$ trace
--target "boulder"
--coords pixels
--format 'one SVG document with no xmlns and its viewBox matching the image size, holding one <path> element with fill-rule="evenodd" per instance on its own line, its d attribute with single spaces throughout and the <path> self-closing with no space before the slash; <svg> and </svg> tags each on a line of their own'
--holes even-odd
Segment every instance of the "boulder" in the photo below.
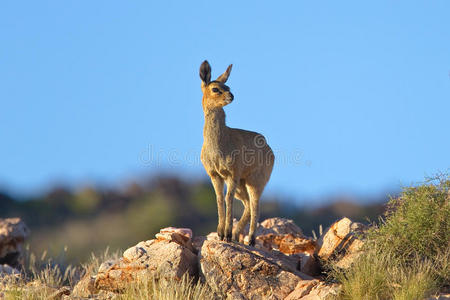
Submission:
<svg viewBox="0 0 450 300">
<path fill-rule="evenodd" d="M 73 288 L 71 296 L 76 297 L 82 297 L 87 298 L 93 295 L 98 294 L 99 290 L 95 288 L 95 278 L 97 277 L 90 275 L 92 274 L 85 274 L 80 280 Z"/>
<path fill-rule="evenodd" d="M 259 245 L 268 250 L 277 250 L 283 253 L 287 254 L 291 254 L 304 253 L 313 254 L 316 248 L 316 242 L 309 238 L 304 237 L 300 236 L 296 236 L 290 233 L 288 234 L 278 234 L 268 233 L 270 234 L 261 235 L 256 237 L 256 241 Z"/>
<path fill-rule="evenodd" d="M 288 234 L 291 234 L 298 237 L 304 237 L 302 231 L 292 220 L 278 217 L 270 218 L 258 224 L 258 226 L 255 232 L 256 240 L 260 236 L 264 236 L 270 234 L 276 236 Z M 240 242 L 242 243 L 247 242 L 249 228 L 248 224 L 244 229 L 240 236 Z M 233 228 L 237 226 L 238 221 L 235 219 L 233 219 Z"/>
<path fill-rule="evenodd" d="M 123 257 L 115 261 L 108 261 L 103 263 L 100 267 L 96 276 L 94 285 L 95 289 L 117 292 L 121 292 L 129 283 L 154 277 L 162 281 L 165 281 L 173 279 L 180 280 L 185 273 L 192 277 L 196 277 L 198 273 L 197 260 L 197 256 L 194 254 L 192 244 L 189 238 L 174 231 L 157 234 L 158 238 L 154 240 L 143 241 L 128 249 L 123 253 Z"/>
<path fill-rule="evenodd" d="M 319 282 L 320 281 L 315 279 L 313 280 L 303 280 L 299 281 L 297 285 L 293 291 L 284 299 L 287 300 L 294 300 L 301 299 L 306 296 L 311 292 L 312 288 L 316 286 Z"/>
<path fill-rule="evenodd" d="M 225 296 L 229 299 L 283 299 L 293 291 L 299 281 L 313 278 L 296 270 L 289 261 L 285 260 L 284 256 L 277 256 L 262 250 L 240 244 L 230 243 L 210 239 L 204 241 L 199 254 L 200 270 L 201 279 L 208 284 L 213 291 L 219 296 Z"/>
<path fill-rule="evenodd" d="M 291 220 L 283 218 L 271 218 L 263 221 L 257 231 L 256 242 L 256 247 L 274 252 L 278 251 L 288 256 L 292 260 L 296 260 L 297 269 L 306 274 L 313 276 L 320 274 L 320 267 L 319 260 L 314 255 L 317 244 L 314 240 L 303 235 L 302 230 Z"/>
<path fill-rule="evenodd" d="M 16 269 L 8 265 L 4 264 L 2 265 L 0 265 L 0 278 L 4 277 L 5 275 L 7 276 L 16 275 L 20 275 L 20 272 Z"/>
<path fill-rule="evenodd" d="M 366 226 L 360 223 L 354 222 L 347 218 L 344 218 L 332 224 L 319 239 L 317 242 L 315 253 L 320 259 L 328 261 L 329 260 L 334 260 L 337 266 L 341 268 L 348 268 L 361 252 L 361 249 L 364 243 L 358 236 L 366 230 Z"/>
<path fill-rule="evenodd" d="M 29 234 L 29 230 L 23 221 L 19 218 L 8 218 L 6 219 L 0 219 L 0 264 L 7 264 L 11 266 L 16 267 L 20 265 L 20 261 L 22 256 L 23 246 L 24 241 Z"/>
<path fill-rule="evenodd" d="M 304 236 L 301 229 L 295 224 L 293 220 L 277 217 L 267 219 L 260 223 L 256 231 L 255 248 L 262 249 L 270 252 L 276 256 L 285 256 L 285 260 L 289 261 L 292 266 L 304 273 L 313 276 L 320 274 L 321 270 L 319 260 L 313 255 L 317 246 L 316 242 L 311 238 Z M 205 237 L 198 237 L 194 238 L 194 246 L 198 252 L 205 240 L 219 240 L 218 236 L 216 232 L 212 232 Z M 247 242 L 247 238 L 248 230 L 248 225 L 240 237 L 240 243 Z M 234 227 L 237 223 L 237 220 L 234 220 Z"/>
<path fill-rule="evenodd" d="M 193 234 L 191 229 L 189 228 L 182 228 L 168 227 L 166 228 L 160 229 L 160 234 L 172 233 L 176 233 L 186 237 L 187 239 L 191 239 L 193 238 Z"/>
<path fill-rule="evenodd" d="M 327 284 L 321 281 L 317 280 L 301 280 L 297 285 L 294 291 L 289 294 L 284 300 L 330 300 L 335 299 L 338 294 L 340 289 L 340 285 L 336 284 Z"/>
<path fill-rule="evenodd" d="M 256 235 L 263 235 L 271 233 L 278 235 L 291 234 L 295 236 L 303 237 L 302 230 L 295 224 L 293 220 L 277 217 L 267 219 L 260 223 L 260 225 L 256 231 Z"/>
</svg>

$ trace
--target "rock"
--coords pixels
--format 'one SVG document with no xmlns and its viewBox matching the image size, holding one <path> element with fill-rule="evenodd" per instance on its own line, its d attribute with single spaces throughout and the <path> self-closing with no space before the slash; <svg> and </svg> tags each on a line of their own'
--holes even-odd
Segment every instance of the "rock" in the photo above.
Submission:
<svg viewBox="0 0 450 300">
<path fill-rule="evenodd" d="M 310 238 L 304 236 L 301 229 L 291 220 L 282 218 L 272 218 L 263 221 L 257 231 L 256 243 L 256 247 L 270 251 L 279 251 L 287 255 L 292 259 L 296 259 L 297 269 L 306 274 L 313 276 L 320 275 L 320 267 L 319 260 L 314 257 L 313 255 L 317 246 L 316 242 Z"/>
<path fill-rule="evenodd" d="M 348 218 L 344 218 L 332 224 L 326 231 L 325 234 L 320 237 L 317 243 L 315 254 L 323 260 L 332 260 L 336 261 L 336 265 L 341 268 L 348 268 L 361 252 L 361 249 L 364 243 L 358 238 L 358 234 L 361 234 L 367 227 L 361 223 L 353 222 Z"/>
<path fill-rule="evenodd" d="M 304 273 L 313 277 L 318 276 L 321 274 L 322 270 L 320 262 L 316 255 L 304 254 L 303 253 L 301 258 L 299 270 Z"/>
<path fill-rule="evenodd" d="M 175 232 L 171 232 L 165 231 L 167 232 L 161 232 L 155 235 L 158 241 L 162 241 L 163 240 L 171 242 L 175 242 L 182 246 L 187 248 L 191 250 L 193 252 L 195 252 L 194 248 L 192 244 L 191 238 L 186 235 Z"/>
<path fill-rule="evenodd" d="M 70 288 L 66 286 L 60 288 L 48 297 L 48 299 L 56 300 L 58 299 L 62 299 L 66 294 L 66 296 L 70 295 Z"/>
<path fill-rule="evenodd" d="M 0 265 L 0 278 L 6 275 L 8 276 L 15 275 L 20 275 L 20 272 L 16 269 L 8 265 L 4 264 L 2 265 Z"/>
<path fill-rule="evenodd" d="M 293 220 L 282 218 L 277 217 L 273 218 L 270 218 L 263 221 L 258 228 L 256 232 L 257 235 L 263 235 L 271 233 L 278 235 L 291 234 L 299 237 L 303 237 L 302 230 L 295 224 Z"/>
<path fill-rule="evenodd" d="M 29 234 L 29 230 L 23 221 L 19 218 L 8 218 L 6 219 L 0 219 L 0 264 L 7 264 L 13 267 L 19 267 L 22 254 L 23 243 L 25 239 Z"/>
<path fill-rule="evenodd" d="M 116 292 L 120 292 L 131 282 L 147 279 L 151 277 L 155 277 L 163 281 L 174 279 L 180 280 L 185 273 L 192 277 L 197 277 L 198 273 L 197 259 L 190 238 L 175 231 L 166 231 L 157 235 L 159 239 L 141 242 L 125 251 L 122 258 L 116 261 L 109 261 L 102 264 L 95 279 L 94 285 L 96 289 Z"/>
<path fill-rule="evenodd" d="M 301 280 L 297 285 L 294 291 L 289 294 L 285 299 L 286 300 L 328 300 L 335 299 L 338 294 L 340 289 L 340 285 L 334 284 L 327 284 L 321 281 L 317 280 Z"/>
<path fill-rule="evenodd" d="M 301 229 L 291 220 L 282 218 L 270 218 L 262 222 L 256 233 L 256 244 L 270 251 L 273 250 L 277 250 L 285 254 L 293 254 L 304 253 L 313 254 L 316 248 L 316 243 L 310 238 L 304 236 Z"/>
<path fill-rule="evenodd" d="M 218 236 L 217 232 L 213 232 L 209 233 L 206 237 L 207 240 L 219 240 L 219 236 Z"/>
<path fill-rule="evenodd" d="M 279 252 L 286 255 L 284 259 L 289 261 L 292 266 L 296 266 L 295 269 L 309 275 L 315 276 L 321 273 L 319 260 L 313 255 L 317 246 L 316 242 L 310 238 L 304 236 L 301 229 L 291 220 L 277 217 L 264 220 L 258 227 L 256 231 L 256 248 L 265 250 L 270 252 L 274 255 Z M 205 238 L 194 238 L 194 246 L 198 252 L 205 239 Z M 219 240 L 216 232 L 211 232 L 206 238 L 208 240 Z M 246 242 L 247 237 L 243 238 L 248 232 L 248 225 L 240 237 L 240 243 Z M 237 225 L 237 220 L 234 220 L 234 225 Z"/>
<path fill-rule="evenodd" d="M 255 235 L 256 237 L 271 234 L 275 236 L 283 235 L 287 234 L 291 234 L 298 237 L 304 237 L 302 231 L 293 221 L 289 219 L 275 217 L 267 219 L 260 223 L 256 230 Z M 248 234 L 249 226 L 247 225 L 241 233 L 239 240 L 241 243 L 248 242 Z M 235 228 L 238 222 L 236 219 L 233 219 L 233 228 Z"/>
<path fill-rule="evenodd" d="M 336 284 L 327 284 L 324 282 L 320 282 L 312 288 L 308 295 L 300 299 L 305 300 L 331 300 L 336 298 L 336 297 L 339 293 L 340 289 L 340 285 Z"/>
<path fill-rule="evenodd" d="M 283 235 L 279 245 L 279 250 L 284 253 L 287 254 L 305 253 L 312 254 L 314 253 L 316 247 L 316 243 L 312 240 L 313 239 L 296 237 L 291 234 L 285 234 L 287 235 Z"/>
<path fill-rule="evenodd" d="M 198 254 L 204 242 L 207 238 L 208 237 L 201 236 L 197 236 L 193 238 L 192 243 L 193 246 L 195 250 L 195 253 Z M 218 241 L 218 236 L 217 239 Z"/>
<path fill-rule="evenodd" d="M 87 274 L 81 278 L 79 282 L 75 285 L 72 292 L 72 296 L 77 297 L 83 297 L 87 298 L 98 293 L 100 291 L 95 288 L 95 277 L 90 274 Z"/>
<path fill-rule="evenodd" d="M 161 235 L 162 234 L 167 233 L 176 233 L 184 236 L 189 239 L 192 239 L 193 235 L 192 230 L 188 228 L 182 228 L 168 227 L 160 230 Z"/>
<path fill-rule="evenodd" d="M 318 280 L 300 280 L 294 290 L 284 299 L 287 300 L 293 300 L 302 299 L 302 297 L 306 296 L 311 292 L 312 288 L 316 286 L 319 282 Z"/>
<path fill-rule="evenodd" d="M 302 237 L 291 234 L 282 234 L 278 235 L 271 233 L 262 235 L 256 237 L 256 242 L 261 246 L 269 251 L 274 249 L 286 254 L 291 254 L 304 253 L 313 254 L 316 248 L 316 242 L 309 238 Z"/>
<path fill-rule="evenodd" d="M 201 270 L 200 276 L 204 282 L 206 282 L 215 293 L 220 296 L 224 295 L 229 299 L 283 299 L 292 292 L 300 280 L 311 279 L 311 277 L 294 269 L 290 263 L 286 262 L 283 258 L 274 256 L 267 252 L 262 250 L 240 244 L 228 243 L 215 240 L 205 240 L 199 254 L 199 259 Z"/>
</svg>

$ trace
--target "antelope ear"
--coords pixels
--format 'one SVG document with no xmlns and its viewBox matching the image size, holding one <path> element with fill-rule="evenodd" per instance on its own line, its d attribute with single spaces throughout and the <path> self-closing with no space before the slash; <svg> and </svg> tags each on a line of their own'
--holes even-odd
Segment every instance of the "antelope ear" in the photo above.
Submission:
<svg viewBox="0 0 450 300">
<path fill-rule="evenodd" d="M 224 73 L 217 78 L 216 81 L 218 81 L 224 83 L 226 82 L 231 72 L 232 68 L 232 64 L 230 64 Z"/>
<path fill-rule="evenodd" d="M 201 65 L 199 74 L 202 81 L 202 86 L 206 85 L 210 82 L 211 78 L 211 69 L 210 65 L 206 59 Z"/>
</svg>

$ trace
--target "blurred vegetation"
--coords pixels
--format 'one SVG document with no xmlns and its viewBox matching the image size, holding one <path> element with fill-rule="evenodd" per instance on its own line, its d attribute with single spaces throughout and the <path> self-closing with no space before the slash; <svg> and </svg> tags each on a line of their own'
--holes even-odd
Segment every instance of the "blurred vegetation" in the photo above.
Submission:
<svg viewBox="0 0 450 300">
<path fill-rule="evenodd" d="M 60 186 L 36 197 L 20 198 L 0 192 L 0 217 L 21 217 L 31 229 L 30 247 L 32 252 L 37 253 L 48 251 L 48 256 L 56 256 L 68 248 L 66 260 L 74 264 L 88 260 L 92 252 L 101 253 L 107 246 L 113 251 L 127 248 L 142 240 L 152 239 L 160 228 L 170 226 L 191 228 L 195 235 L 203 235 L 215 230 L 217 225 L 217 211 L 214 191 L 209 181 L 194 182 L 174 176 L 160 176 L 141 183 L 132 182 L 121 188 L 111 188 L 85 187 L 78 190 Z M 318 231 L 320 224 L 325 228 L 340 217 L 346 216 L 356 221 L 367 222 L 367 218 L 374 221 L 384 210 L 384 204 L 388 200 L 387 196 L 379 199 L 356 199 L 352 201 L 337 198 L 333 199 L 321 199 L 317 202 L 329 204 L 320 207 L 300 206 L 292 201 L 283 200 L 276 198 L 262 199 L 260 220 L 271 217 L 283 217 L 293 219 L 303 230 L 305 234 L 311 236 L 312 230 Z M 238 218 L 242 212 L 242 206 L 239 201 L 235 201 L 234 215 Z M 306 198 L 302 203 L 313 203 L 316 202 Z"/>
</svg>

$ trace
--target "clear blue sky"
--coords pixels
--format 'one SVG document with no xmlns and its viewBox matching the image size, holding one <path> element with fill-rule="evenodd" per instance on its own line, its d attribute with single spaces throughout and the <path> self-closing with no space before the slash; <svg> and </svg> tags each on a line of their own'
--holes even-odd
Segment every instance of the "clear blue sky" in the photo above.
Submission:
<svg viewBox="0 0 450 300">
<path fill-rule="evenodd" d="M 203 118 L 198 68 L 205 58 L 212 64 L 214 78 L 223 72 L 229 63 L 235 64 L 228 83 L 236 100 L 226 108 L 228 126 L 262 132 L 277 154 L 277 162 L 267 190 L 274 194 L 319 196 L 339 191 L 370 193 L 422 180 L 424 176 L 450 168 L 450 0 L 436 1 L 296 1 L 285 3 L 250 1 L 0 1 L 0 185 L 16 192 L 32 191 L 55 182 L 81 183 L 97 182 L 113 184 L 164 170 L 191 177 L 201 178 L 206 175 L 198 159 L 202 143 Z"/>
</svg>

